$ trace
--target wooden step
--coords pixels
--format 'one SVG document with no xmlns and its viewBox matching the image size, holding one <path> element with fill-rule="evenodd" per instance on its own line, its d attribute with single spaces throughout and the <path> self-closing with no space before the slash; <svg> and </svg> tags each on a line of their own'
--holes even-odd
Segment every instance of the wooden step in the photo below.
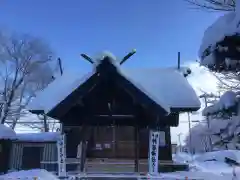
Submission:
<svg viewBox="0 0 240 180">
<path fill-rule="evenodd" d="M 106 173 L 121 172 L 134 172 L 135 170 L 135 161 L 130 159 L 113 159 L 103 158 L 101 159 L 88 159 L 86 160 L 85 169 L 86 172 L 102 172 Z M 144 173 L 148 172 L 148 159 L 140 159 L 139 162 L 139 172 Z M 160 166 L 169 166 L 174 165 L 173 161 L 162 161 L 163 160 L 159 161 L 159 163 Z"/>
<path fill-rule="evenodd" d="M 126 172 L 131 173 L 135 171 L 135 164 L 134 160 L 124 159 L 109 159 L 105 158 L 107 159 L 87 159 L 85 166 L 86 167 L 85 170 L 87 172 L 102 172 L 106 173 L 121 172 Z M 147 172 L 147 161 L 145 160 L 140 160 L 139 167 L 140 172 Z"/>
</svg>

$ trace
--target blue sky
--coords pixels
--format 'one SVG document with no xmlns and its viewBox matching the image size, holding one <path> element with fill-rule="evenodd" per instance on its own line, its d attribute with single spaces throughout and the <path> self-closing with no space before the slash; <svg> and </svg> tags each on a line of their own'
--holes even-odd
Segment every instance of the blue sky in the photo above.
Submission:
<svg viewBox="0 0 240 180">
<path fill-rule="evenodd" d="M 160 67 L 176 65 L 177 57 L 177 52 L 181 50 L 182 61 L 196 60 L 198 50 L 205 28 L 213 22 L 217 18 L 219 14 L 206 12 L 192 9 L 184 0 L 153 0 L 149 1 L 129 0 L 62 0 L 24 0 L 20 1 L 12 0 L 1 1 L 0 8 L 0 26 L 5 29 L 27 33 L 44 38 L 51 46 L 58 56 L 62 57 L 65 69 L 88 68 L 89 64 L 80 58 L 80 53 L 84 52 L 90 55 L 94 54 L 103 50 L 110 50 L 117 56 L 122 57 L 133 48 L 137 48 L 137 54 L 124 65 L 131 67 Z"/>
</svg>

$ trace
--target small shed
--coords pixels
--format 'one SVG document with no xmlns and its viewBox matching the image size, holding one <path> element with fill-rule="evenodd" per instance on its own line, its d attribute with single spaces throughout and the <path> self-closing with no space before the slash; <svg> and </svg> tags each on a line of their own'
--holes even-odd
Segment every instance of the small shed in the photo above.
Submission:
<svg viewBox="0 0 240 180">
<path fill-rule="evenodd" d="M 8 170 L 9 164 L 10 154 L 9 152 L 11 151 L 12 143 L 16 138 L 16 134 L 14 130 L 13 130 L 9 127 L 6 126 L 2 124 L 0 124 L 0 173 L 6 173 Z"/>
<path fill-rule="evenodd" d="M 60 136 L 60 132 L 44 132 L 40 133 L 21 133 L 17 134 L 17 140 L 13 143 L 12 147 L 10 163 L 10 169 L 13 170 L 18 170 L 41 169 L 45 169 L 49 171 L 56 171 L 56 166 L 55 164 L 43 163 L 46 162 L 57 161 L 57 142 Z"/>
</svg>

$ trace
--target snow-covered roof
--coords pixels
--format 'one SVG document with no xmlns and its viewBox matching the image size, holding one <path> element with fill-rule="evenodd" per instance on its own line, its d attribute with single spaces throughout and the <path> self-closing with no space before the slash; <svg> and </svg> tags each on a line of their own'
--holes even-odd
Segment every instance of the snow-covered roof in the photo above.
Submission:
<svg viewBox="0 0 240 180">
<path fill-rule="evenodd" d="M 17 136 L 17 140 L 19 141 L 36 142 L 47 142 L 58 141 L 60 137 L 60 133 L 58 132 L 42 132 L 40 133 L 18 133 Z"/>
<path fill-rule="evenodd" d="M 158 104 L 166 109 L 175 108 L 200 108 L 200 102 L 198 97 L 193 89 L 186 79 L 177 69 L 169 68 L 162 69 L 160 68 L 154 68 L 156 69 L 151 69 L 129 70 L 122 70 L 124 76 L 129 80 L 137 87 L 147 94 L 151 99 L 155 100 Z"/>
<path fill-rule="evenodd" d="M 15 140 L 17 138 L 16 135 L 15 131 L 9 127 L 6 126 L 2 124 L 0 124 L 0 139 L 4 139 Z"/>
<path fill-rule="evenodd" d="M 140 89 L 153 100 L 166 110 L 168 112 L 170 112 L 170 108 L 200 108 L 200 102 L 195 92 L 188 82 L 183 76 L 180 72 L 175 69 L 171 68 L 167 68 L 163 69 L 159 68 L 151 69 L 142 69 L 134 70 L 121 68 L 113 63 L 118 69 L 119 73 Z M 84 73 L 79 72 L 73 73 L 65 73 L 50 84 L 49 84 L 47 88 L 37 94 L 36 98 L 31 101 L 28 106 L 28 110 L 44 110 L 45 113 L 47 113 L 52 110 L 52 109 L 69 95 L 83 83 L 87 81 L 95 72 L 95 68 L 92 72 Z"/>
<path fill-rule="evenodd" d="M 57 78 L 51 83 L 42 91 L 40 91 L 36 94 L 36 98 L 33 99 L 29 104 L 27 108 L 27 109 L 32 110 L 42 110 L 46 113 L 48 112 L 63 100 L 83 83 L 89 79 L 94 73 L 94 72 L 87 73 L 79 72 L 72 73 L 68 72 L 70 73 L 65 73 L 61 76 Z"/>
<path fill-rule="evenodd" d="M 239 24 L 240 18 L 239 14 L 235 12 L 229 12 L 220 17 L 210 26 L 205 30 L 201 45 L 199 51 L 199 56 L 201 57 L 204 51 L 210 46 L 213 48 L 215 47 L 216 43 L 217 43 L 223 40 L 226 36 L 230 36 L 240 32 L 240 28 Z"/>
</svg>

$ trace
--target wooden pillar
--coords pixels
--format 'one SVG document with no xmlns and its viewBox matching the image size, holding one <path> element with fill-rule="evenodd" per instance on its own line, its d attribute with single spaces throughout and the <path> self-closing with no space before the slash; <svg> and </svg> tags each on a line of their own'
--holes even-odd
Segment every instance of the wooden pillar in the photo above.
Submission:
<svg viewBox="0 0 240 180">
<path fill-rule="evenodd" d="M 84 171 L 86 158 L 87 152 L 87 145 L 88 133 L 91 133 L 88 131 L 92 130 L 88 127 L 89 126 L 83 125 L 82 130 L 82 145 L 81 156 L 81 160 L 80 169 L 82 173 Z"/>
<path fill-rule="evenodd" d="M 116 125 L 115 127 L 115 121 L 112 127 L 112 134 L 113 132 L 112 137 L 112 145 L 111 143 L 112 148 L 112 152 L 113 156 L 111 157 L 116 158 L 116 127 L 115 129 Z"/>
<path fill-rule="evenodd" d="M 172 150 L 171 144 L 171 140 L 170 127 L 161 127 L 159 133 L 160 131 L 159 144 L 159 161 L 163 160 L 164 161 L 172 161 L 172 153 L 171 148 Z"/>
<path fill-rule="evenodd" d="M 139 128 L 137 124 L 134 128 L 134 134 L 135 148 L 135 172 L 139 172 Z"/>
</svg>

